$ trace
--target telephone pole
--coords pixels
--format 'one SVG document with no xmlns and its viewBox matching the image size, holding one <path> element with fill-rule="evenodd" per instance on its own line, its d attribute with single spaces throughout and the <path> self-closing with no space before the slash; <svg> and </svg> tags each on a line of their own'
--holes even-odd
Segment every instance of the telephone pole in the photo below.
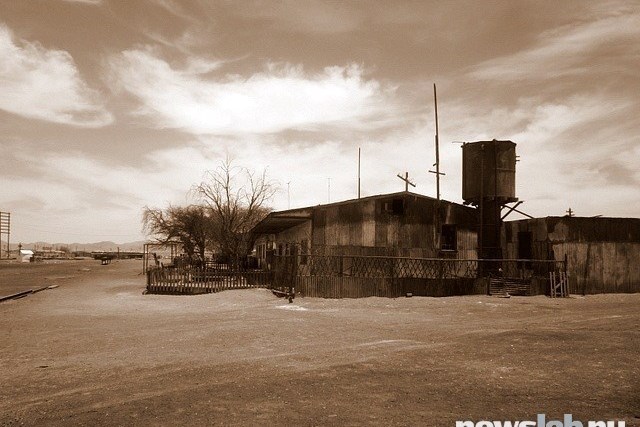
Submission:
<svg viewBox="0 0 640 427">
<path fill-rule="evenodd" d="M 357 194 L 359 200 L 361 196 L 361 149 L 359 146 L 358 151 L 358 167 L 357 186 Z"/>
<path fill-rule="evenodd" d="M 440 172 L 439 151 L 439 128 L 438 121 L 437 98 L 436 86 L 434 82 L 433 86 L 434 94 L 435 118 L 435 162 L 433 166 L 435 166 L 435 171 L 430 170 L 427 172 L 436 174 L 436 190 L 437 200 L 440 201 L 440 176 L 445 174 Z"/>
<path fill-rule="evenodd" d="M 291 181 L 290 181 L 288 182 L 287 183 L 287 193 L 288 209 L 290 209 L 290 185 Z"/>
<path fill-rule="evenodd" d="M 6 251 L 7 259 L 10 258 L 10 212 L 0 212 L 0 239 L 4 235 L 6 235 L 6 241 L 7 247 Z M 0 260 L 2 257 L 2 249 L 0 246 Z"/>
</svg>

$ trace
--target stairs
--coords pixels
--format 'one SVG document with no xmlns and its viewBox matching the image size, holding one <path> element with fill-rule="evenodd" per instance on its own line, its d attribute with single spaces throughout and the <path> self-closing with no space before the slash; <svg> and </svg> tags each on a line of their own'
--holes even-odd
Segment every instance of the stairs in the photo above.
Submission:
<svg viewBox="0 0 640 427">
<path fill-rule="evenodd" d="M 531 279 L 511 278 L 502 278 L 492 277 L 490 279 L 489 294 L 499 296 L 526 296 L 531 295 Z"/>
</svg>

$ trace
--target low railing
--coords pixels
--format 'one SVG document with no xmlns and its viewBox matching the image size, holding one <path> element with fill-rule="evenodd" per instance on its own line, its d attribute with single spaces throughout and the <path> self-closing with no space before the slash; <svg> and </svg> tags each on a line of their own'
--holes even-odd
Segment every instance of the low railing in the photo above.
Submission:
<svg viewBox="0 0 640 427">
<path fill-rule="evenodd" d="M 340 276 L 370 278 L 423 278 L 428 279 L 473 278 L 488 276 L 499 276 L 519 278 L 542 277 L 547 277 L 549 272 L 558 271 L 564 271 L 564 262 L 551 260 L 489 260 L 467 259 L 414 258 L 396 257 L 307 255 L 298 255 L 296 256 L 280 256 L 274 257 L 274 270 L 279 272 L 304 276 L 331 277 Z"/>
<path fill-rule="evenodd" d="M 267 288 L 271 286 L 273 272 L 261 270 L 239 270 L 215 268 L 185 268 L 157 267 L 147 271 L 147 293 L 176 294 L 194 294 L 218 292 L 223 290 L 257 288 Z"/>
<path fill-rule="evenodd" d="M 281 287 L 287 284 L 303 295 L 334 298 L 375 296 L 392 297 L 407 295 L 443 296 L 488 293 L 489 281 L 483 282 L 480 278 L 508 278 L 530 283 L 533 279 L 547 280 L 551 271 L 565 271 L 563 261 L 532 260 L 489 260 L 467 259 L 443 259 L 361 256 L 298 255 L 274 257 L 272 268 L 274 272 L 274 283 Z"/>
<path fill-rule="evenodd" d="M 529 283 L 533 280 L 548 281 L 549 273 L 566 271 L 563 261 L 528 260 L 437 259 L 366 256 L 297 255 L 293 256 L 274 256 L 268 270 L 235 269 L 222 264 L 209 267 L 160 267 L 150 269 L 147 273 L 147 293 L 187 294 L 208 293 L 231 289 L 268 288 L 285 295 L 300 294 L 307 296 L 334 298 L 379 296 L 384 297 L 396 297 L 406 295 L 446 296 L 485 293 L 489 293 L 489 281 L 477 280 L 484 278 L 504 278 L 515 279 L 523 283 Z"/>
</svg>

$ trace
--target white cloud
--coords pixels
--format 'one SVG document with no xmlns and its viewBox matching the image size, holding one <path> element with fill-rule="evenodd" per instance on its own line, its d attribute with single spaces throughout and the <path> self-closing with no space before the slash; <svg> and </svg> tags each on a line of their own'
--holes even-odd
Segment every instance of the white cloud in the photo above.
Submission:
<svg viewBox="0 0 640 427">
<path fill-rule="evenodd" d="M 259 171 L 267 167 L 269 176 L 280 183 L 280 191 L 274 198 L 273 207 L 278 210 L 288 208 L 287 182 L 290 182 L 290 207 L 311 206 L 326 203 L 329 198 L 329 177 L 330 181 L 330 200 L 333 202 L 357 198 L 357 171 L 358 147 L 362 148 L 361 165 L 361 195 L 366 196 L 402 191 L 404 185 L 395 175 L 407 171 L 418 186 L 414 191 L 431 196 L 436 196 L 433 175 L 426 172 L 433 161 L 432 122 L 418 124 L 410 129 L 397 130 L 375 138 L 359 136 L 355 139 L 338 135 L 321 141 L 311 142 L 305 141 L 303 136 L 298 139 L 291 137 L 286 144 L 281 141 L 281 135 L 270 137 L 267 142 L 262 135 L 226 144 L 226 150 L 235 163 Z M 201 136 L 201 141 L 205 146 L 220 147 L 222 141 Z M 459 199 L 459 188 L 447 185 L 446 198 Z M 442 151 L 452 156 L 459 155 L 459 146 L 448 146 Z M 211 168 L 217 165 L 211 161 L 206 167 Z M 223 154 L 218 154 L 217 159 L 223 158 Z M 459 162 L 459 157 L 452 162 Z"/>
<path fill-rule="evenodd" d="M 43 153 L 35 160 L 31 158 L 32 166 L 42 178 L 55 185 L 66 185 L 76 193 L 76 197 L 56 206 L 49 206 L 51 210 L 61 209 L 79 209 L 85 204 L 98 207 L 108 206 L 126 210 L 132 208 L 138 210 L 145 204 L 163 204 L 169 202 L 183 203 L 186 199 L 186 193 L 190 187 L 203 173 L 194 166 L 204 163 L 202 152 L 192 149 L 185 148 L 150 153 L 146 157 L 146 168 L 112 165 L 77 152 L 59 153 Z M 30 158 L 24 155 L 23 160 L 28 162 Z M 41 193 L 34 189 L 30 194 Z M 185 168 L 184 164 L 189 164 L 190 168 Z"/>
<path fill-rule="evenodd" d="M 5 153 L 10 157 L 15 168 L 23 170 L 20 176 L 5 177 L 6 189 L 0 196 L 0 204 L 16 218 L 12 234 L 22 240 L 39 240 L 37 236 L 47 232 L 43 237 L 67 240 L 99 240 L 104 237 L 116 241 L 141 239 L 141 214 L 143 206 L 165 207 L 168 203 L 185 204 L 192 201 L 187 193 L 192 185 L 200 181 L 206 168 L 215 165 L 206 149 L 201 150 L 186 147 L 150 152 L 142 162 L 145 168 L 113 165 L 79 152 L 42 152 L 34 157 L 30 149 L 21 148 Z M 29 231 L 35 227 L 37 232 Z"/>
<path fill-rule="evenodd" d="M 531 49 L 518 52 L 512 55 L 488 60 L 475 66 L 469 75 L 482 80 L 515 81 L 533 79 L 547 79 L 557 77 L 583 75 L 595 73 L 618 73 L 626 67 L 625 60 L 637 64 L 640 51 L 638 41 L 640 37 L 640 14 L 637 9 L 622 7 L 618 8 L 611 4 L 607 4 L 595 11 L 592 19 L 550 30 L 540 34 L 536 43 Z M 608 54 L 612 51 L 616 52 L 614 60 L 610 60 Z M 621 49 L 624 53 L 617 52 Z"/>
<path fill-rule="evenodd" d="M 570 205 L 582 215 L 636 215 L 640 205 L 628 195 L 636 191 L 640 176 L 640 157 L 632 155 L 639 149 L 628 150 L 629 145 L 634 143 L 613 129 L 603 130 L 609 117 L 614 124 L 629 111 L 629 103 L 607 99 L 604 94 L 600 96 L 580 94 L 561 101 L 545 102 L 538 98 L 523 98 L 516 107 L 486 109 L 484 105 L 457 104 L 451 100 L 440 105 L 442 116 L 454 118 L 440 122 L 440 151 L 441 171 L 447 174 L 441 179 L 441 194 L 444 199 L 461 202 L 461 147 L 451 141 L 471 141 L 491 139 L 512 139 L 522 160 L 517 164 L 517 196 L 526 202 L 521 209 L 535 216 L 562 215 Z M 237 162 L 259 170 L 268 165 L 270 175 L 280 182 L 282 189 L 273 202 L 276 209 L 287 209 L 287 182 L 291 182 L 291 207 L 325 204 L 328 198 L 327 178 L 331 178 L 331 201 L 355 198 L 357 193 L 357 147 L 362 146 L 362 196 L 402 191 L 403 184 L 395 175 L 407 171 L 417 186 L 413 191 L 435 197 L 435 177 L 428 172 L 435 160 L 433 116 L 429 113 L 410 128 L 399 128 L 387 133 L 353 139 L 338 136 L 315 143 L 291 140 L 286 144 L 278 143 L 279 136 L 272 137 L 267 144 L 263 137 L 228 144 L 228 149 Z M 594 202 L 591 194 L 606 195 L 606 204 Z M 202 138 L 202 143 L 219 147 L 220 141 Z M 603 109 L 609 115 L 603 117 Z"/>
<path fill-rule="evenodd" d="M 193 17 L 186 12 L 179 2 L 171 0 L 150 0 L 151 3 L 166 10 L 167 11 L 176 16 L 193 22 Z"/>
<path fill-rule="evenodd" d="M 363 24 L 363 16 L 350 7 L 348 3 L 340 2 L 327 2 L 316 0 L 299 1 L 295 0 L 285 0 L 277 2 L 248 1 L 231 3 L 238 14 L 252 19 L 272 21 L 274 29 L 288 32 L 292 31 L 303 33 L 335 34 L 352 32 L 358 30 Z"/>
<path fill-rule="evenodd" d="M 71 56 L 65 51 L 47 49 L 37 43 L 33 43 L 22 40 L 15 41 L 10 29 L 0 23 L 0 93 L 0 109 L 26 117 L 83 127 L 98 127 L 106 125 L 113 121 L 112 115 L 106 111 L 99 98 L 98 92 L 92 89 L 82 80 Z"/>
<path fill-rule="evenodd" d="M 247 77 L 232 75 L 216 78 L 201 73 L 203 68 L 193 61 L 183 69 L 177 69 L 150 50 L 128 50 L 110 60 L 115 81 L 123 88 L 137 97 L 143 104 L 140 113 L 153 117 L 159 127 L 177 128 L 196 134 L 234 135 L 252 133 L 272 133 L 294 128 L 307 129 L 326 124 L 338 124 L 342 126 L 355 126 L 370 117 L 394 110 L 386 91 L 377 81 L 364 79 L 362 68 L 354 65 L 347 67 L 327 67 L 321 73 L 308 74 L 300 67 L 270 64 L 265 70 Z M 212 66 L 203 69 L 210 71 Z"/>
<path fill-rule="evenodd" d="M 637 154 L 639 120 L 629 114 L 636 108 L 633 101 L 623 98 L 613 98 L 604 92 L 599 94 L 583 93 L 552 101 L 546 101 L 540 97 L 522 98 L 513 108 L 499 107 L 488 109 L 466 104 L 446 105 L 443 111 L 445 116 L 461 118 L 453 123 L 445 123 L 442 133 L 448 135 L 440 141 L 453 140 L 510 139 L 518 145 L 516 149 L 521 161 L 517 163 L 516 196 L 527 202 L 520 209 L 534 216 L 561 215 L 570 207 L 581 215 L 637 216 L 640 206 L 640 199 L 629 196 L 636 192 L 640 179 L 640 158 Z M 460 181 L 460 159 L 450 159 L 445 155 L 445 160 L 450 160 L 445 181 Z M 629 127 L 620 126 L 623 122 Z"/>
<path fill-rule="evenodd" d="M 479 108 L 472 102 L 454 107 L 462 139 L 473 140 L 478 137 L 511 139 L 518 144 L 517 150 L 522 159 L 517 166 L 517 189 L 519 197 L 527 201 L 522 209 L 535 216 L 562 215 L 570 207 L 580 215 L 638 216 L 640 200 L 632 196 L 640 183 L 640 157 L 632 155 L 640 142 L 637 93 L 640 81 L 637 76 L 640 54 L 640 13 L 626 2 L 608 2 L 590 5 L 591 14 L 574 23 L 541 33 L 532 47 L 511 55 L 484 61 L 467 73 L 470 86 L 480 80 L 484 87 L 478 90 L 493 108 Z M 480 133 L 477 124 L 482 124 Z"/>
</svg>

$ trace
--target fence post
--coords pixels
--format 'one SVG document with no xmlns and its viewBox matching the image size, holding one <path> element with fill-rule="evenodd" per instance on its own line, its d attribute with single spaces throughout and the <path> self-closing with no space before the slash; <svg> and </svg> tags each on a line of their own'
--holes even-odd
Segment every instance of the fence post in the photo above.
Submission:
<svg viewBox="0 0 640 427">
<path fill-rule="evenodd" d="M 445 292 L 444 288 L 443 273 L 443 268 L 444 260 L 440 259 L 442 260 L 437 261 L 438 267 L 438 287 L 444 292 Z"/>
<path fill-rule="evenodd" d="M 395 263 L 395 258 L 388 258 L 389 262 L 389 282 L 390 284 L 388 293 L 390 294 L 386 296 L 389 297 L 392 295 L 396 296 L 395 293 L 395 282 L 396 282 L 394 277 Z M 377 295 L 379 296 L 383 296 L 385 295 Z"/>
<path fill-rule="evenodd" d="M 294 255 L 293 260 L 293 275 L 292 279 L 290 283 L 289 292 L 290 296 L 294 294 L 295 290 L 296 283 L 295 283 L 298 276 L 298 259 L 297 255 Z"/>
<path fill-rule="evenodd" d="M 343 296 L 344 268 L 344 256 L 340 254 L 339 259 L 339 268 L 337 284 L 335 287 L 337 293 L 336 297 L 338 298 L 342 298 Z"/>
</svg>

